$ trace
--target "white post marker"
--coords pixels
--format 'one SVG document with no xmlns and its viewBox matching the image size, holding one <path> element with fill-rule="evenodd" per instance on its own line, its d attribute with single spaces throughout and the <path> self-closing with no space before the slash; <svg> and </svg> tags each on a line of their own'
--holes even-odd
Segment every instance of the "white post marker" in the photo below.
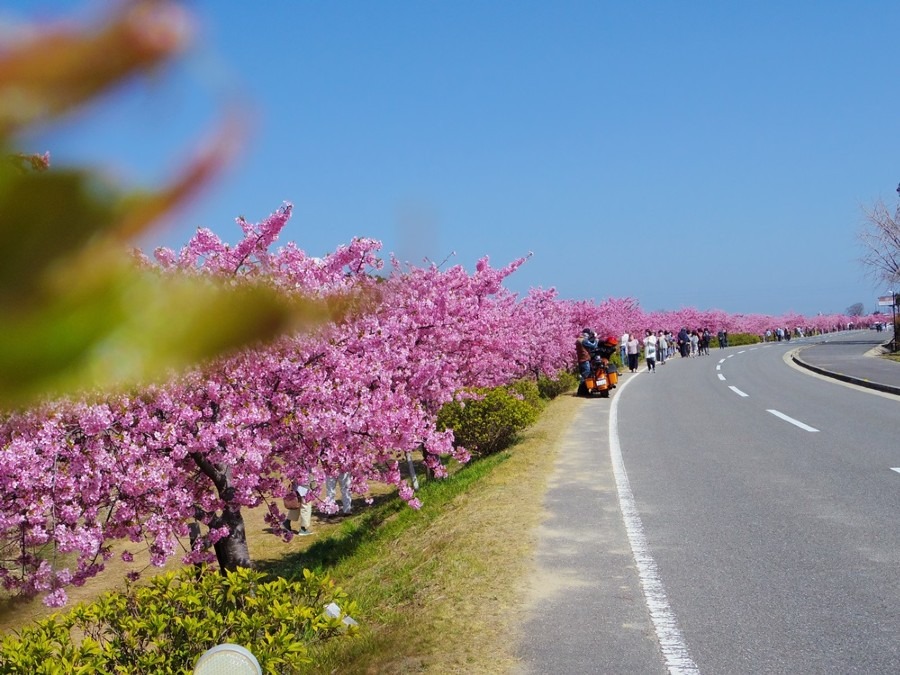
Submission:
<svg viewBox="0 0 900 675">
<path fill-rule="evenodd" d="M 214 647 L 205 652 L 198 660 L 193 671 L 194 675 L 262 675 L 262 670 L 259 663 L 253 654 L 241 645 L 226 643 Z"/>
</svg>

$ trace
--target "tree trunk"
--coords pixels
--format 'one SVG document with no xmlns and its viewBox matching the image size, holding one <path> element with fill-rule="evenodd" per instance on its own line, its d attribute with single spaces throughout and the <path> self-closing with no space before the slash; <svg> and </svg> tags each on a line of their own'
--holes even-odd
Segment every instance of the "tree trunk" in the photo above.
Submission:
<svg viewBox="0 0 900 675">
<path fill-rule="evenodd" d="M 221 571 L 233 571 L 239 567 L 252 567 L 252 563 L 247 542 L 245 526 L 240 507 L 228 504 L 220 517 L 215 517 L 216 525 L 228 527 L 230 534 L 214 543 L 214 548 Z"/>
<path fill-rule="evenodd" d="M 240 506 L 232 502 L 234 491 L 231 481 L 231 468 L 214 465 L 199 453 L 192 453 L 191 456 L 203 474 L 210 478 L 225 505 L 221 514 L 213 514 L 207 525 L 212 529 L 227 527 L 230 534 L 220 539 L 213 545 L 221 571 L 234 570 L 240 567 L 252 567 L 246 536 L 246 530 Z"/>
</svg>

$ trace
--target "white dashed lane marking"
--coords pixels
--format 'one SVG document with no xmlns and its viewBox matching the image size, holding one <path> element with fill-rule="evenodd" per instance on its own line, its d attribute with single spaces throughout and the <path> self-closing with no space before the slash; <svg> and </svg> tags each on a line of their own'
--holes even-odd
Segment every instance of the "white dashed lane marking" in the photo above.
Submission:
<svg viewBox="0 0 900 675">
<path fill-rule="evenodd" d="M 766 411 L 783 420 L 788 422 L 804 430 L 811 432 L 818 432 L 819 430 L 773 409 L 769 409 Z"/>
</svg>

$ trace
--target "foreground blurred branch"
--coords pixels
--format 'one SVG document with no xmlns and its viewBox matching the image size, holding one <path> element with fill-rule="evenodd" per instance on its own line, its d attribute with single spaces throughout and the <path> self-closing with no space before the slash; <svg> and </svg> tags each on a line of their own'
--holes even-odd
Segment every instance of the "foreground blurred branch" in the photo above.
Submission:
<svg viewBox="0 0 900 675">
<path fill-rule="evenodd" d="M 174 367 L 185 367 L 231 349 L 321 321 L 328 311 L 312 302 L 287 298 L 262 284 L 242 283 L 239 288 L 209 279 L 172 278 L 136 265 L 127 252 L 129 240 L 160 222 L 218 174 L 231 159 L 243 130 L 231 119 L 209 143 L 187 160 L 170 183 L 155 189 L 121 190 L 97 171 L 73 167 L 50 167 L 50 154 L 30 154 L 15 147 L 17 137 L 25 130 L 52 122 L 80 108 L 90 100 L 172 60 L 185 49 L 192 31 L 192 18 L 182 5 L 166 0 L 128 0 L 99 27 L 46 26 L 23 32 L 26 38 L 0 49 L 0 153 L 10 161 L 0 163 L 0 250 L 5 254 L 0 276 L 0 407 L 28 405 L 43 397 L 149 379 Z"/>
</svg>

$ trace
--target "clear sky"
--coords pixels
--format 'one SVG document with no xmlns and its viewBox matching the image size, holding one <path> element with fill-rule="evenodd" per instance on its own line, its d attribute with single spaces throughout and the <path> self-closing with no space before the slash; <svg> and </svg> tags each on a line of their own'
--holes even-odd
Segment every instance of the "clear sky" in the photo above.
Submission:
<svg viewBox="0 0 900 675">
<path fill-rule="evenodd" d="M 900 2 L 890 0 L 636 2 L 551 0 L 270 0 L 254 3 L 223 0 L 187 2 L 200 21 L 196 44 L 174 71 L 167 71 L 57 134 L 28 140 L 34 151 L 50 150 L 54 162 L 101 161 L 127 180 L 151 185 L 166 175 L 175 160 L 236 103 L 254 116 L 244 151 L 233 167 L 150 243 L 179 247 L 199 225 L 230 241 L 239 239 L 236 215 L 257 222 L 289 200 L 296 209 L 282 241 L 292 240 L 312 255 L 322 255 L 357 235 L 380 239 L 388 252 L 415 263 L 449 260 L 471 269 L 482 255 L 498 267 L 530 252 L 534 255 L 506 284 L 514 291 L 555 287 L 564 299 L 636 298 L 647 311 L 692 307 L 737 313 L 842 312 L 857 301 L 873 312 L 876 296 L 890 290 L 864 276 L 857 239 L 863 208 L 882 198 L 892 210 L 897 202 L 900 148 Z M 22 18 L 80 16 L 104 4 L 54 0 L 12 0 L 0 8 L 5 31 Z"/>
</svg>

